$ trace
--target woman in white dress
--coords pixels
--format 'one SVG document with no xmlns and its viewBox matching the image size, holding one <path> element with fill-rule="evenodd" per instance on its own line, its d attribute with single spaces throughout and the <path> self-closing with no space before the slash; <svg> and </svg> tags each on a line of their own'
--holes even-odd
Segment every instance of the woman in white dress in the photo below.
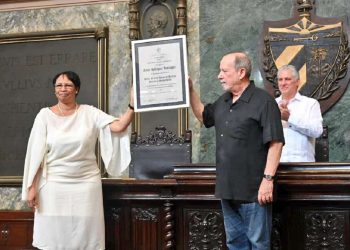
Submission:
<svg viewBox="0 0 350 250">
<path fill-rule="evenodd" d="M 53 82 L 58 103 L 54 106 L 41 109 L 35 119 L 28 143 L 24 171 L 22 193 L 22 199 L 27 201 L 29 206 L 35 209 L 33 241 L 33 246 L 46 250 L 94 250 L 105 249 L 105 239 L 102 188 L 99 168 L 96 161 L 95 149 L 97 138 L 99 138 L 101 150 L 101 155 L 108 173 L 114 176 L 118 175 L 128 166 L 130 159 L 129 137 L 126 129 L 133 118 L 133 98 L 131 90 L 129 109 L 118 119 L 109 115 L 92 106 L 86 105 L 81 105 L 76 102 L 76 97 L 80 89 L 80 80 L 77 74 L 69 70 L 58 74 L 54 77 Z"/>
</svg>

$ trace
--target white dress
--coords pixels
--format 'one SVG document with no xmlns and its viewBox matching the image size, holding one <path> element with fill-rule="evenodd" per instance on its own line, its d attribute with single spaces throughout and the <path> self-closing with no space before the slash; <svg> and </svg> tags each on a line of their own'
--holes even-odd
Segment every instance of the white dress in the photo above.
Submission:
<svg viewBox="0 0 350 250">
<path fill-rule="evenodd" d="M 33 245 L 38 248 L 48 250 L 94 250 L 105 249 L 105 239 L 102 191 L 100 172 L 96 162 L 95 150 L 97 138 L 100 138 L 101 152 L 107 171 L 113 175 L 119 175 L 128 165 L 130 160 L 129 137 L 127 132 L 118 135 L 111 133 L 108 124 L 117 119 L 96 108 L 86 105 L 81 105 L 76 113 L 70 116 L 58 116 L 48 108 L 43 108 L 38 114 L 34 123 L 28 144 L 23 181 L 22 199 L 27 200 L 27 192 L 41 163 L 43 170 L 39 186 L 39 207 L 35 212 L 34 224 Z"/>
</svg>

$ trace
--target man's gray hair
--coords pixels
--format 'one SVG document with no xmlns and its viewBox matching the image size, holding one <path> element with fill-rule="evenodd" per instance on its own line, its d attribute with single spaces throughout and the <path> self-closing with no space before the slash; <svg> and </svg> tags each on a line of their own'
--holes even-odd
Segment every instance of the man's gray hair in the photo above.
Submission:
<svg viewBox="0 0 350 250">
<path fill-rule="evenodd" d="M 284 65 L 278 69 L 277 77 L 278 79 L 281 73 L 282 72 L 286 70 L 289 70 L 291 72 L 294 79 L 299 80 L 300 78 L 299 72 L 298 71 L 294 65 Z"/>
<path fill-rule="evenodd" d="M 251 62 L 247 55 L 243 53 L 240 53 L 235 55 L 234 66 L 237 72 L 240 68 L 242 68 L 246 70 L 246 76 L 249 78 L 251 74 L 252 67 Z"/>
</svg>

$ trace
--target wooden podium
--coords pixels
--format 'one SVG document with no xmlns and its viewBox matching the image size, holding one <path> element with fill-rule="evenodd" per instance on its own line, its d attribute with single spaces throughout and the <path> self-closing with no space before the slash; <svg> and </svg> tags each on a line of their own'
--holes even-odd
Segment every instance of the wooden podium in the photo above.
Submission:
<svg viewBox="0 0 350 250">
<path fill-rule="evenodd" d="M 214 197 L 215 181 L 215 165 L 189 164 L 180 166 L 175 166 L 174 171 L 164 179 L 150 180 L 137 180 L 103 179 L 103 185 L 106 228 L 106 250 L 163 250 L 167 249 L 184 250 L 215 250 L 226 249 L 223 220 L 219 201 Z M 278 170 L 277 189 L 277 199 L 274 203 L 273 226 L 271 250 L 298 250 L 309 249 L 346 250 L 350 249 L 350 163 L 318 163 L 308 164 L 297 163 L 293 164 L 281 164 Z M 33 213 L 26 211 L 0 211 L 0 249 L 8 250 L 21 249 L 30 249 L 33 223 Z M 20 187 L 22 183 L 8 183 L 0 183 L 0 186 Z"/>
<path fill-rule="evenodd" d="M 141 250 L 172 249 L 182 250 L 203 249 L 226 249 L 223 221 L 219 200 L 214 197 L 215 181 L 215 165 L 189 164 L 175 167 L 173 173 L 160 180 L 128 180 L 104 179 L 103 184 L 106 227 L 106 249 L 127 250 Z M 278 170 L 277 189 L 277 200 L 274 205 L 272 241 L 271 249 L 332 249 L 336 250 L 345 249 L 350 249 L 350 163 L 315 163 L 309 164 L 296 163 L 294 164 L 281 164 Z"/>
</svg>

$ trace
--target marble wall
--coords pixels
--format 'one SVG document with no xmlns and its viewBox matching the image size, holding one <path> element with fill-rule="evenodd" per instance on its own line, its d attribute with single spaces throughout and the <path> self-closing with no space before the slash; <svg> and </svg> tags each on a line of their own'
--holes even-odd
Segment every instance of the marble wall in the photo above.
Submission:
<svg viewBox="0 0 350 250">
<path fill-rule="evenodd" d="M 217 79 L 219 61 L 224 54 L 231 51 L 245 51 L 252 58 L 253 64 L 252 77 L 259 87 L 263 87 L 263 81 L 258 68 L 257 61 L 258 56 L 257 45 L 262 28 L 264 20 L 278 20 L 290 18 L 292 13 L 293 0 L 187 0 L 188 28 L 188 50 L 189 72 L 204 103 L 214 101 L 222 92 Z M 114 115 L 118 115 L 126 108 L 128 101 L 128 94 L 131 77 L 131 66 L 128 33 L 129 26 L 128 15 L 128 0 L 114 3 L 108 3 L 66 7 L 6 12 L 0 12 L 0 30 L 2 34 L 86 28 L 93 28 L 101 26 L 108 26 L 110 31 L 109 44 L 109 112 Z M 325 115 L 324 119 L 330 130 L 330 161 L 347 161 L 350 157 L 350 130 L 348 126 L 350 118 L 350 109 L 346 107 L 350 104 L 350 90 L 349 88 L 339 102 Z M 193 162 L 215 162 L 215 135 L 213 129 L 205 129 L 193 116 L 190 111 L 190 128 L 193 133 Z M 350 2 L 346 0 L 317 0 L 317 15 L 325 17 L 350 16 Z M 0 209 L 25 209 L 25 205 L 20 200 L 20 188 L 0 188 Z"/>
<path fill-rule="evenodd" d="M 200 61 L 200 75 L 199 79 L 201 96 L 203 102 L 211 102 L 217 99 L 222 93 L 221 87 L 217 79 L 219 61 L 224 54 L 233 51 L 244 51 L 251 57 L 253 64 L 252 78 L 259 87 L 263 87 L 263 80 L 259 71 L 258 63 L 258 45 L 259 37 L 263 28 L 263 20 L 269 20 L 273 21 L 291 18 L 293 13 L 293 4 L 296 0 L 253 0 L 249 1 L 245 0 L 200 0 L 199 11 Z M 350 111 L 349 107 L 350 89 L 349 87 L 346 92 L 338 103 L 329 111 L 324 115 L 324 123 L 329 126 L 330 157 L 330 161 L 337 162 L 346 161 L 350 160 Z M 339 17 L 346 16 L 350 17 L 350 2 L 347 0 L 316 0 L 316 15 L 324 17 Z M 200 141 L 198 151 L 198 160 L 201 162 L 215 162 L 215 134 L 213 128 L 207 129 L 203 127 L 200 131 Z"/>
</svg>

